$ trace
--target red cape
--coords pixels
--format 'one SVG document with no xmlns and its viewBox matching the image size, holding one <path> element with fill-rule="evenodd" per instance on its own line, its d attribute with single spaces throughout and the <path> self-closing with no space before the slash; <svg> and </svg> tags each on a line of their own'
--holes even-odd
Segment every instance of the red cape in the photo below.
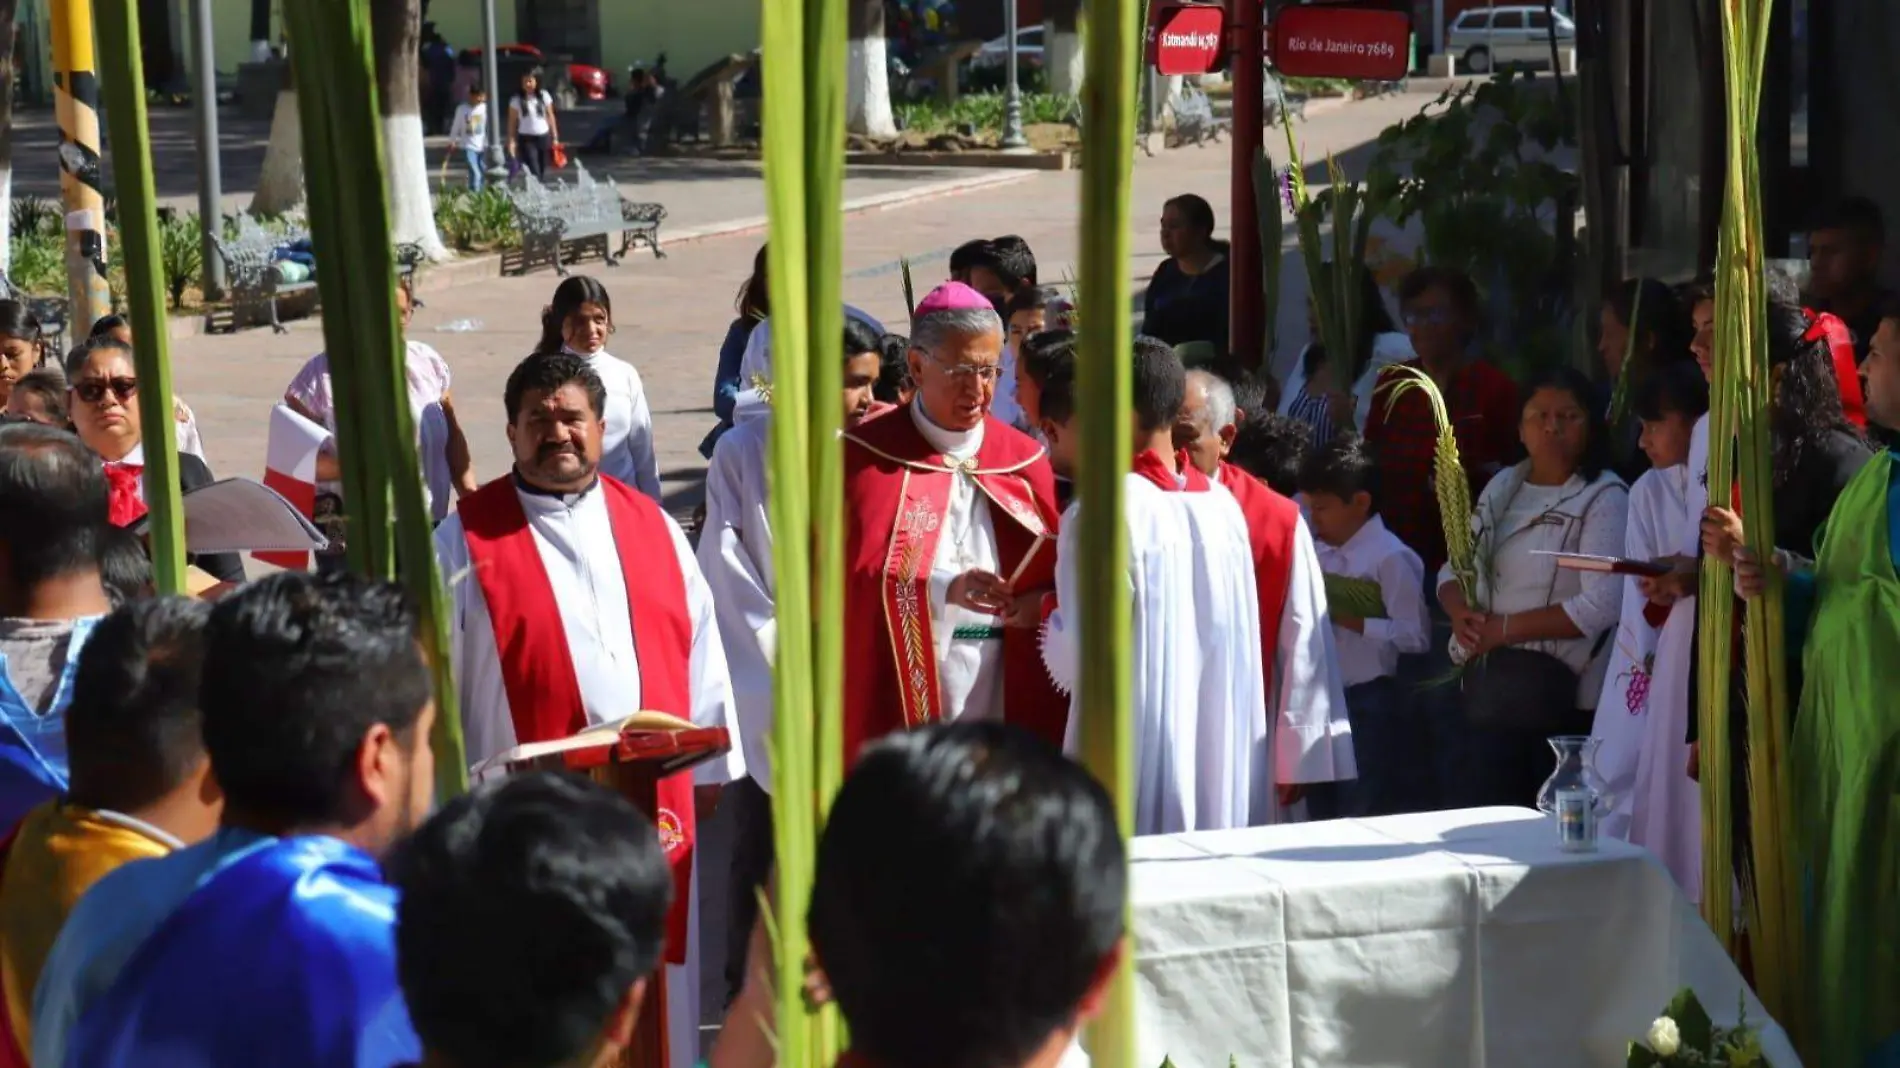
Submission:
<svg viewBox="0 0 1900 1068">
<path fill-rule="evenodd" d="M 1262 667 L 1267 686 L 1272 686 L 1279 627 L 1282 619 L 1289 583 L 1294 532 L 1300 517 L 1299 506 L 1236 466 L 1222 462 L 1218 471 L 1218 479 L 1236 498 L 1246 519 L 1254 563 L 1256 584 L 1260 605 L 1260 628 L 1263 654 Z"/>
<path fill-rule="evenodd" d="M 927 589 L 942 513 L 955 473 L 955 464 L 937 453 L 917 429 L 908 409 L 897 409 L 863 421 L 845 434 L 846 543 L 844 760 L 849 768 L 861 746 L 888 733 L 942 720 L 941 699 Z M 1012 581 L 1017 595 L 1053 590 L 1057 522 L 1053 472 L 1040 444 L 998 420 L 986 418 L 983 441 L 969 470 L 989 501 L 1002 577 Z M 1004 717 L 1060 745 L 1069 704 L 1054 688 L 1042 663 L 1037 629 L 1007 629 L 1004 638 Z"/>
</svg>

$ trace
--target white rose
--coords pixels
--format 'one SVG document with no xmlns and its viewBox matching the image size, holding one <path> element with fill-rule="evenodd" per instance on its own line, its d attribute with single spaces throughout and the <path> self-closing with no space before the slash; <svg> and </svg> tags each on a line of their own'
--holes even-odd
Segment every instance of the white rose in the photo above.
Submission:
<svg viewBox="0 0 1900 1068">
<path fill-rule="evenodd" d="M 1662 1056 L 1672 1056 L 1680 1050 L 1681 1042 L 1680 1032 L 1675 1021 L 1667 1016 L 1656 1018 L 1651 1024 L 1646 1037 L 1647 1044 L 1652 1051 Z"/>
</svg>

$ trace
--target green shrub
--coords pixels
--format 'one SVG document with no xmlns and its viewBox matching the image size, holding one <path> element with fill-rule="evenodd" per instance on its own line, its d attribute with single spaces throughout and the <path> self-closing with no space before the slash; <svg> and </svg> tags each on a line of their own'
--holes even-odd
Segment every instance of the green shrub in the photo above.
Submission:
<svg viewBox="0 0 1900 1068">
<path fill-rule="evenodd" d="M 496 186 L 477 192 L 464 189 L 440 192 L 435 202 L 435 214 L 438 231 L 444 242 L 458 251 L 488 251 L 514 247 L 520 243 L 512 208 L 505 192 Z"/>
<path fill-rule="evenodd" d="M 200 281 L 203 268 L 203 232 L 198 215 L 181 214 L 160 220 L 160 263 L 167 292 L 173 309 L 182 308 L 185 289 Z"/>
<path fill-rule="evenodd" d="M 10 243 L 10 266 L 6 277 L 19 289 L 34 295 L 53 295 L 63 293 L 66 287 L 65 252 L 63 234 L 49 235 L 39 228 L 23 232 L 16 231 Z"/>
<path fill-rule="evenodd" d="M 903 129 L 929 135 L 972 126 L 979 132 L 1001 132 L 1006 109 L 1006 99 L 1000 92 L 966 94 L 947 107 L 935 99 L 894 107 L 896 118 Z M 1026 125 L 1070 122 L 1074 114 L 1076 102 L 1068 96 L 1043 93 L 1028 93 L 1021 96 L 1022 122 Z"/>
</svg>

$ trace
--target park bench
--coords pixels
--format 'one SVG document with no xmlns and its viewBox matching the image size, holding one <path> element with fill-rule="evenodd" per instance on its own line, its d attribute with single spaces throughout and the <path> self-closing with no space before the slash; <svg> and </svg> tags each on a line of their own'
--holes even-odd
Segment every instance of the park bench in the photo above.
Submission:
<svg viewBox="0 0 1900 1068">
<path fill-rule="evenodd" d="M 281 233 L 268 229 L 251 216 L 241 212 L 234 219 L 236 234 L 228 237 L 221 231 L 213 234 L 214 246 L 225 268 L 226 290 L 233 330 L 240 329 L 261 306 L 273 331 L 280 334 L 288 332 L 279 320 L 277 304 L 282 297 L 315 292 L 315 278 L 297 282 L 284 282 L 277 268 L 276 249 L 306 238 L 308 233 L 295 228 Z M 215 312 L 207 312 L 206 332 L 213 330 Z"/>
<path fill-rule="evenodd" d="M 650 133 L 660 145 L 708 137 L 713 147 L 726 147 L 734 143 L 737 124 L 736 84 L 759 63 L 760 51 L 755 49 L 749 53 L 735 53 L 714 61 L 689 79 L 675 91 L 667 93 L 662 99 L 657 131 Z M 711 120 L 702 125 L 702 114 Z"/>
<path fill-rule="evenodd" d="M 1173 143 L 1176 148 L 1190 144 L 1201 146 L 1218 142 L 1221 135 L 1231 128 L 1231 119 L 1217 119 L 1213 113 L 1211 101 L 1205 92 L 1195 85 L 1183 84 L 1173 107 Z"/>
<path fill-rule="evenodd" d="M 566 276 L 568 263 L 597 251 L 606 265 L 613 266 L 635 245 L 646 244 L 657 259 L 666 257 L 657 233 L 666 213 L 662 204 L 625 202 L 612 179 L 597 182 L 577 160 L 575 167 L 576 177 L 572 183 L 557 181 L 545 184 L 529 176 L 505 189 L 521 236 L 520 247 L 503 253 L 502 273 L 524 273 L 544 262 L 551 262 L 558 275 Z M 611 243 L 616 236 L 621 241 L 617 252 Z"/>
</svg>

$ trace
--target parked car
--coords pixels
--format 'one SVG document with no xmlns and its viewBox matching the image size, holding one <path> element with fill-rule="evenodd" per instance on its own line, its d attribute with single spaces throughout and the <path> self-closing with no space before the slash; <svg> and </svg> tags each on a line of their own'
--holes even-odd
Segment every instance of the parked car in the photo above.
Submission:
<svg viewBox="0 0 1900 1068">
<path fill-rule="evenodd" d="M 1025 67 L 1040 65 L 1043 59 L 1043 25 L 1019 27 L 1017 34 L 1017 53 L 1019 65 Z M 1007 37 L 1000 36 L 983 44 L 981 48 L 970 60 L 973 68 L 1001 67 L 1006 64 L 1008 45 Z"/>
<path fill-rule="evenodd" d="M 1540 6 L 1511 6 L 1470 9 L 1462 13 L 1449 28 L 1446 51 L 1459 57 L 1460 70 L 1481 75 L 1507 65 L 1549 66 L 1550 61 L 1550 40 L 1553 18 L 1559 47 L 1574 47 L 1576 30 L 1574 22 L 1561 12 L 1550 13 Z"/>
<path fill-rule="evenodd" d="M 598 101 L 613 97 L 613 81 L 610 72 L 596 66 L 579 63 L 570 63 L 567 68 L 568 80 L 580 98 Z M 529 59 L 539 63 L 545 56 L 537 46 L 523 43 L 498 45 L 498 59 L 504 61 L 511 59 Z M 460 62 L 471 66 L 478 64 L 482 51 L 479 47 L 462 51 Z"/>
</svg>

